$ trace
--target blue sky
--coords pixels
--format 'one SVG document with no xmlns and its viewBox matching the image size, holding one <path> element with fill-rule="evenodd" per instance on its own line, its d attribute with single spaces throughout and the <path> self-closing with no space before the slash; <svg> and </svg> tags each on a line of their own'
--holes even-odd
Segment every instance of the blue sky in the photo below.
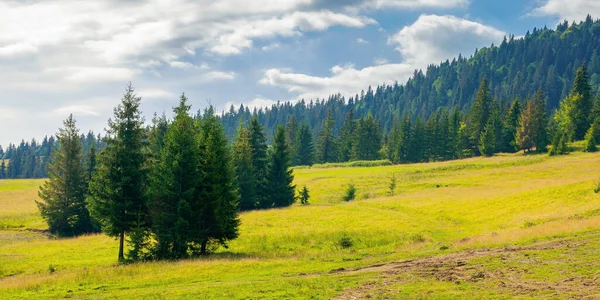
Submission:
<svg viewBox="0 0 600 300">
<path fill-rule="evenodd" d="M 0 144 L 4 146 L 11 142 L 54 134 L 69 113 L 74 114 L 82 131 L 102 131 L 127 82 L 131 81 L 143 99 L 143 110 L 148 120 L 154 112 L 170 112 L 182 91 L 188 96 L 195 111 L 211 103 L 221 110 L 233 105 L 265 106 L 277 101 L 322 98 L 334 93 L 353 95 L 369 85 L 406 81 L 415 69 L 463 54 L 471 55 L 475 49 L 499 43 L 506 34 L 523 35 L 534 27 L 554 27 L 561 20 L 583 20 L 588 13 L 600 17 L 600 0 L 352 0 L 225 0 L 215 1 L 165 0 L 41 1 L 2 1 L 0 5 Z"/>
</svg>

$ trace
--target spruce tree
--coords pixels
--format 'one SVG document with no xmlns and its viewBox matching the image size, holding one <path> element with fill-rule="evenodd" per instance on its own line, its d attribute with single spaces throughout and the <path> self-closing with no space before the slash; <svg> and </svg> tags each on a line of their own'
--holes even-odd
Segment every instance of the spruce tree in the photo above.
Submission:
<svg viewBox="0 0 600 300">
<path fill-rule="evenodd" d="M 519 118 L 521 114 L 521 104 L 519 99 L 515 98 L 511 104 L 506 116 L 505 116 L 502 129 L 502 140 L 501 151 L 505 152 L 512 153 L 518 150 L 518 146 L 516 144 L 516 133 L 519 122 Z"/>
<path fill-rule="evenodd" d="M 495 145 L 496 139 L 495 128 L 493 122 L 488 122 L 480 136 L 480 139 L 478 147 L 480 154 L 489 157 L 493 155 L 495 150 L 496 144 Z"/>
<path fill-rule="evenodd" d="M 540 89 L 535 96 L 527 102 L 525 109 L 520 117 L 518 131 L 517 129 L 516 141 L 520 148 L 521 149 L 527 151 L 534 147 L 535 147 L 537 152 L 544 152 L 548 143 L 547 138 L 547 119 L 545 111 L 545 105 L 542 92 Z"/>
<path fill-rule="evenodd" d="M 490 116 L 492 98 L 491 97 L 487 78 L 483 78 L 481 82 L 475 98 L 475 100 L 471 108 L 467 124 L 467 131 L 469 135 L 472 147 L 476 149 L 480 139 L 480 135 L 484 130 Z"/>
<path fill-rule="evenodd" d="M 188 246 L 192 241 L 191 234 L 197 228 L 190 226 L 196 222 L 192 207 L 198 200 L 199 194 L 198 189 L 199 183 L 203 178 L 199 170 L 199 148 L 197 142 L 197 131 L 194 120 L 189 114 L 190 107 L 187 103 L 187 98 L 182 95 L 178 106 L 174 108 L 175 118 L 168 128 L 164 137 L 164 147 L 160 153 L 159 160 L 152 166 L 148 189 L 149 199 L 148 203 L 150 216 L 152 220 L 152 231 L 156 240 L 155 255 L 159 258 L 177 258 L 186 257 Z"/>
<path fill-rule="evenodd" d="M 309 203 L 309 197 L 310 197 L 308 188 L 305 186 L 300 190 L 299 195 L 300 203 L 303 205 L 308 205 Z"/>
<path fill-rule="evenodd" d="M 307 124 L 301 124 L 296 136 L 295 143 L 295 151 L 293 157 L 293 164 L 297 165 L 310 166 L 313 164 L 314 153 L 313 136 Z"/>
<path fill-rule="evenodd" d="M 356 122 L 354 118 L 354 114 L 353 109 L 349 109 L 340 132 L 340 148 L 339 161 L 345 162 L 350 160 L 353 144 L 354 139 L 355 127 Z"/>
<path fill-rule="evenodd" d="M 360 119 L 356 127 L 355 134 L 355 139 L 353 143 L 352 156 L 352 160 L 377 160 L 379 157 L 379 152 L 381 148 L 381 132 L 378 123 L 370 113 L 366 118 Z"/>
<path fill-rule="evenodd" d="M 322 130 L 318 133 L 317 146 L 317 160 L 322 163 L 336 162 L 338 155 L 337 140 L 334 133 L 335 120 L 331 111 L 332 110 L 328 110 L 326 119 L 323 122 L 323 126 Z"/>
<path fill-rule="evenodd" d="M 594 152 L 596 151 L 598 131 L 596 128 L 596 123 L 593 123 L 590 127 L 585 136 L 585 144 L 584 151 L 589 152 Z"/>
<path fill-rule="evenodd" d="M 71 114 L 64 122 L 64 127 L 59 129 L 57 136 L 60 145 L 52 153 L 50 163 L 48 167 L 49 179 L 41 186 L 38 194 L 43 202 L 36 202 L 43 218 L 47 221 L 51 233 L 61 236 L 75 236 L 83 233 L 87 233 L 93 230 L 91 221 L 85 200 L 87 189 L 85 171 L 82 162 L 82 148 L 79 139 L 79 131 L 76 127 L 74 118 Z"/>
<path fill-rule="evenodd" d="M 148 215 L 145 191 L 146 174 L 144 149 L 145 143 L 145 131 L 142 126 L 144 121 L 139 110 L 141 99 L 134 93 L 134 89 L 130 83 L 127 87 L 121 102 L 114 110 L 114 119 L 109 119 L 106 141 L 106 146 L 99 156 L 97 171 L 94 175 L 90 187 L 89 207 L 92 215 L 101 225 L 104 232 L 110 236 L 119 238 L 119 251 L 118 258 L 120 262 L 124 261 L 124 244 L 126 235 L 130 236 L 129 244 L 132 248 L 128 255 L 133 259 L 137 258 L 140 254 L 140 243 L 146 233 Z"/>
<path fill-rule="evenodd" d="M 285 133 L 282 126 L 278 126 L 276 130 L 272 147 L 269 153 L 268 176 L 268 187 L 269 197 L 273 207 L 280 207 L 289 206 L 293 204 L 295 197 L 295 187 L 292 183 L 294 177 L 290 162 L 289 155 L 285 141 Z"/>
<path fill-rule="evenodd" d="M 584 64 L 577 70 L 573 88 L 571 92 L 571 97 L 573 108 L 571 111 L 570 117 L 574 123 L 575 129 L 574 136 L 575 140 L 582 140 L 590 126 L 591 121 L 591 115 L 594 104 L 591 92 L 591 87 L 589 83 L 588 75 L 586 66 Z M 578 95 L 581 97 L 572 97 Z"/>
<path fill-rule="evenodd" d="M 6 160 L 2 159 L 0 165 L 0 178 L 3 179 L 7 178 L 6 169 Z"/>
<path fill-rule="evenodd" d="M 217 117 L 211 105 L 204 113 L 199 123 L 200 131 L 199 139 L 200 151 L 200 162 L 199 167 L 202 178 L 199 189 L 199 201 L 191 204 L 191 208 L 194 213 L 194 221 L 190 225 L 193 229 L 192 240 L 199 248 L 192 247 L 192 251 L 204 255 L 215 250 L 219 246 L 227 247 L 228 241 L 237 238 L 239 225 L 238 210 L 239 193 L 235 186 L 235 172 L 231 153 L 222 123 Z"/>
<path fill-rule="evenodd" d="M 252 155 L 252 166 L 254 182 L 254 192 L 255 200 L 252 202 L 256 203 L 258 208 L 267 208 L 269 204 L 268 195 L 266 191 L 267 157 L 267 151 L 266 138 L 264 134 L 263 129 L 256 116 L 251 119 L 248 129 L 249 133 L 249 142 Z"/>
<path fill-rule="evenodd" d="M 255 194 L 256 182 L 253 174 L 252 155 L 252 151 L 249 140 L 250 140 L 249 130 L 240 123 L 240 125 L 236 139 L 233 145 L 233 157 L 236 173 L 237 184 L 240 196 L 239 206 L 241 211 L 245 211 L 255 209 L 257 204 Z"/>
<path fill-rule="evenodd" d="M 298 124 L 294 115 L 292 115 L 289 121 L 286 125 L 285 129 L 286 137 L 286 142 L 288 145 L 288 149 L 289 153 L 294 153 L 294 149 L 298 146 L 295 145 L 298 128 Z"/>
</svg>

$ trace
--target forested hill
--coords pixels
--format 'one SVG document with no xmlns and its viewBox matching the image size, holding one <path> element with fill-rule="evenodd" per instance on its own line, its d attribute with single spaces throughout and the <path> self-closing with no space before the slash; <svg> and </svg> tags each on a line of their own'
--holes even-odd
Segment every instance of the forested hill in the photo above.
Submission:
<svg viewBox="0 0 600 300">
<path fill-rule="evenodd" d="M 597 49 L 600 48 L 600 21 L 588 17 L 586 21 L 569 25 L 567 21 L 558 25 L 555 30 L 546 28 L 529 30 L 522 39 L 510 35 L 500 44 L 477 50 L 469 59 L 461 56 L 450 61 L 445 61 L 438 65 L 430 65 L 425 72 L 418 69 L 406 84 L 384 85 L 368 89 L 353 97 L 346 99 L 340 95 L 331 95 L 328 99 L 302 100 L 296 103 L 281 103 L 265 109 L 251 110 L 243 106 L 236 108 L 232 107 L 221 116 L 228 135 L 234 137 L 240 122 L 247 124 L 252 115 L 256 114 L 264 127 L 267 135 L 271 135 L 278 124 L 286 124 L 293 114 L 299 122 L 306 122 L 315 134 L 320 128 L 330 108 L 335 118 L 335 133 L 339 131 L 348 110 L 353 109 L 356 117 L 361 117 L 371 113 L 379 122 L 384 133 L 391 129 L 394 116 L 408 115 L 414 118 L 418 116 L 426 119 L 438 109 L 443 107 L 450 108 L 457 107 L 464 112 L 469 109 L 482 78 L 486 77 L 489 82 L 492 95 L 506 105 L 517 97 L 522 100 L 531 98 L 540 87 L 544 92 L 548 113 L 551 113 L 570 92 L 577 69 L 585 62 L 587 67 L 593 92 L 597 91 L 600 84 L 600 57 Z"/>
</svg>

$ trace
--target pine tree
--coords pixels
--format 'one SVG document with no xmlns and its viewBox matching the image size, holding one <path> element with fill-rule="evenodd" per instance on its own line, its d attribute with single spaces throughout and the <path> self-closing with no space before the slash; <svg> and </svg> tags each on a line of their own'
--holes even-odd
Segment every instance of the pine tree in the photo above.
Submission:
<svg viewBox="0 0 600 300">
<path fill-rule="evenodd" d="M 228 241 L 237 238 L 239 225 L 238 210 L 239 193 L 235 186 L 235 172 L 231 153 L 222 123 L 216 116 L 213 107 L 208 107 L 199 123 L 200 131 L 199 139 L 200 151 L 200 171 L 202 178 L 199 189 L 199 202 L 191 205 L 192 211 L 196 213 L 195 222 L 189 225 L 194 229 L 192 236 L 195 245 L 199 245 L 199 249 L 191 249 L 203 255 L 215 250 L 219 246 L 227 247 Z"/>
<path fill-rule="evenodd" d="M 370 114 L 365 118 L 360 119 L 356 127 L 355 134 L 355 139 L 353 143 L 352 156 L 352 160 L 377 160 L 379 157 L 379 152 L 381 148 L 381 133 L 378 122 Z"/>
<path fill-rule="evenodd" d="M 481 154 L 489 157 L 493 155 L 495 150 L 496 144 L 495 145 L 496 139 L 496 131 L 493 122 L 488 122 L 480 136 L 480 139 L 478 147 L 479 151 Z"/>
<path fill-rule="evenodd" d="M 74 236 L 92 231 L 91 221 L 85 200 L 86 192 L 87 191 L 84 168 L 82 164 L 82 149 L 79 139 L 79 132 L 76 127 L 74 118 L 71 114 L 64 122 L 64 127 L 59 129 L 57 136 L 60 145 L 53 151 L 51 161 L 48 167 L 49 177 L 40 189 L 38 194 L 43 202 L 36 202 L 43 218 L 47 221 L 50 232 L 62 236 Z"/>
<path fill-rule="evenodd" d="M 584 151 L 589 152 L 594 152 L 598 149 L 596 149 L 597 143 L 598 129 L 596 129 L 596 123 L 593 123 L 590 127 L 585 136 L 585 144 Z"/>
<path fill-rule="evenodd" d="M 336 162 L 338 155 L 337 140 L 333 132 L 335 124 L 335 121 L 331 110 L 328 110 L 326 119 L 323 122 L 323 129 L 318 133 L 317 146 L 317 160 L 322 163 Z"/>
<path fill-rule="evenodd" d="M 143 240 L 140 236 L 146 234 L 147 207 L 144 183 L 146 179 L 145 158 L 144 152 L 145 136 L 143 126 L 143 120 L 139 107 L 142 98 L 135 95 L 133 87 L 128 85 L 121 102 L 114 110 L 114 119 L 109 120 L 106 142 L 107 146 L 100 154 L 96 173 L 93 177 L 90 186 L 89 208 L 92 215 L 101 225 L 103 230 L 107 235 L 119 238 L 119 251 L 118 258 L 120 262 L 124 261 L 124 243 L 126 235 L 130 235 L 129 245 L 133 248 L 129 254 L 130 258 L 134 259 L 140 255 L 139 241 Z"/>
<path fill-rule="evenodd" d="M 352 109 L 349 109 L 340 132 L 340 148 L 339 161 L 345 162 L 350 160 L 353 143 L 354 139 L 355 127 L 356 122 L 354 118 L 354 113 Z"/>
<path fill-rule="evenodd" d="M 300 191 L 299 194 L 300 203 L 303 205 L 307 205 L 309 204 L 309 200 L 310 194 L 309 196 L 309 191 L 305 185 Z"/>
<path fill-rule="evenodd" d="M 240 197 L 239 206 L 241 211 L 251 210 L 256 208 L 255 186 L 256 182 L 253 176 L 252 151 L 249 140 L 249 130 L 240 123 L 237 137 L 233 145 L 233 156 L 234 164 L 236 167 L 236 176 Z"/>
<path fill-rule="evenodd" d="M 297 135 L 295 141 L 295 151 L 293 157 L 293 164 L 297 165 L 310 166 L 313 164 L 314 152 L 313 137 L 308 126 L 304 122 L 297 131 Z"/>
<path fill-rule="evenodd" d="M 571 97 L 573 108 L 570 115 L 575 127 L 575 131 L 574 136 L 575 140 L 582 140 L 590 126 L 591 120 L 590 121 L 593 104 L 593 99 L 591 93 L 591 87 L 589 83 L 588 75 L 586 66 L 584 64 L 577 70 L 573 88 L 571 92 Z M 578 94 L 581 97 L 573 97 Z"/>
<path fill-rule="evenodd" d="M 502 130 L 502 140 L 501 151 L 511 153 L 518 151 L 518 146 L 516 144 L 516 134 L 519 121 L 519 118 L 521 114 L 521 104 L 519 99 L 515 97 L 515 99 L 512 103 L 504 120 Z"/>
<path fill-rule="evenodd" d="M 272 147 L 269 153 L 268 176 L 268 186 L 269 196 L 273 207 L 280 207 L 289 206 L 294 203 L 295 195 L 295 187 L 292 183 L 294 178 L 289 158 L 289 154 L 287 150 L 287 146 L 285 142 L 285 133 L 282 126 L 278 126 L 276 130 Z"/>
<path fill-rule="evenodd" d="M 517 143 L 521 149 L 527 151 L 534 147 L 535 147 L 537 152 L 544 152 L 548 143 L 547 140 L 547 121 L 542 91 L 539 89 L 535 96 L 527 102 L 525 109 L 520 118 L 516 138 Z"/>
<path fill-rule="evenodd" d="M 467 124 L 467 131 L 469 135 L 471 143 L 474 149 L 477 149 L 476 145 L 479 143 L 481 134 L 484 130 L 490 116 L 492 98 L 491 97 L 487 78 L 483 78 L 481 82 L 473 104 L 471 108 L 469 118 Z"/>
<path fill-rule="evenodd" d="M 267 150 L 266 139 L 262 128 L 256 116 L 251 119 L 248 129 L 249 131 L 249 140 L 252 156 L 252 166 L 254 182 L 254 192 L 255 198 L 254 203 L 257 203 L 257 207 L 262 208 L 267 208 L 269 205 L 268 194 L 266 190 L 267 162 Z"/>
<path fill-rule="evenodd" d="M 199 195 L 198 189 L 199 183 L 203 178 L 199 170 L 199 160 L 200 155 L 197 140 L 197 131 L 194 120 L 189 114 L 190 106 L 187 105 L 187 98 L 182 95 L 178 106 L 174 108 L 175 117 L 173 123 L 169 125 L 164 138 L 164 145 L 157 163 L 153 165 L 150 173 L 148 195 L 149 193 L 149 213 L 152 220 L 152 231 L 156 240 L 155 255 L 159 258 L 179 258 L 187 256 L 188 244 L 192 242 L 191 234 L 196 228 L 191 226 L 196 222 L 192 209 L 193 205 L 197 203 Z"/>
</svg>

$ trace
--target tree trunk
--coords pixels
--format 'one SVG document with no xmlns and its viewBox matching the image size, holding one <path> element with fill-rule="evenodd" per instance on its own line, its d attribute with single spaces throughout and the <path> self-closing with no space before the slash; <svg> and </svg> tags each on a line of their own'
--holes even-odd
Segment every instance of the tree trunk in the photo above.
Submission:
<svg viewBox="0 0 600 300">
<path fill-rule="evenodd" d="M 121 232 L 120 235 L 119 249 L 118 260 L 119 262 L 123 262 L 124 260 L 124 250 L 123 252 L 124 248 L 124 232 Z"/>
</svg>

